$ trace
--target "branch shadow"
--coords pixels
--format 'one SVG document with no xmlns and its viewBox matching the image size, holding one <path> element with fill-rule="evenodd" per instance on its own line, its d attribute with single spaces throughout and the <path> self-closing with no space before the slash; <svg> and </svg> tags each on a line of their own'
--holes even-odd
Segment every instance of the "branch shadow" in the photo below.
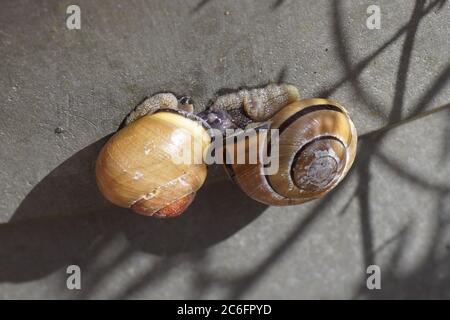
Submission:
<svg viewBox="0 0 450 320">
<path fill-rule="evenodd" d="M 226 239 L 256 219 L 266 208 L 243 195 L 232 183 L 225 180 L 208 180 L 190 209 L 180 218 L 172 220 L 154 220 L 132 214 L 128 210 L 115 207 L 104 200 L 97 190 L 94 179 L 93 164 L 100 149 L 109 137 L 105 137 L 70 158 L 41 181 L 27 196 L 17 210 L 9 223 L 0 225 L 0 281 L 20 282 L 39 278 L 79 260 L 89 263 L 119 233 L 128 240 L 128 247 L 100 273 L 105 274 L 137 251 L 163 256 L 161 260 L 153 265 L 144 276 L 136 279 L 117 296 L 123 299 L 153 283 L 156 278 L 167 275 L 170 269 L 182 259 L 187 259 L 199 267 L 196 297 L 200 297 L 212 284 L 221 283 L 229 289 L 229 298 L 242 298 L 277 262 L 286 252 L 296 244 L 343 188 L 345 182 L 323 200 L 301 220 L 290 234 L 254 268 L 231 279 L 222 279 L 201 268 L 206 258 L 205 253 L 206 249 Z M 359 217 L 361 225 L 363 262 L 365 266 L 376 263 L 378 250 L 373 247 L 373 227 L 371 223 L 370 188 L 371 177 L 370 164 L 375 156 L 385 162 L 392 170 L 412 183 L 427 185 L 412 173 L 402 171 L 388 160 L 379 156 L 378 148 L 388 133 L 366 137 L 361 141 L 356 164 L 351 174 L 358 176 L 358 192 L 351 196 L 357 198 L 360 206 Z M 396 284 L 383 293 L 382 297 L 404 296 L 414 298 L 424 296 L 414 287 L 416 278 L 423 279 L 435 287 L 435 297 L 448 296 L 450 276 L 445 272 L 442 279 L 433 274 L 436 269 L 450 270 L 450 262 L 448 258 L 437 260 L 433 247 L 442 238 L 442 232 L 438 229 L 428 256 L 419 268 L 407 276 L 399 276 L 395 269 L 404 248 L 406 229 L 394 239 L 398 246 L 393 256 L 391 266 L 382 277 Z M 443 4 L 440 0 L 424 8 L 424 1 L 417 1 L 410 22 L 399 30 L 397 38 L 392 39 L 392 43 L 402 34 L 406 33 L 397 74 L 393 103 L 388 119 L 391 124 L 401 119 L 404 105 L 405 81 L 409 68 L 415 35 L 420 21 L 432 5 Z M 340 44 L 340 59 L 346 67 L 345 82 L 350 80 L 354 89 L 368 105 L 376 107 L 362 91 L 357 81 L 358 76 L 376 55 L 368 57 L 354 69 L 347 59 L 348 50 L 346 44 Z M 449 78 L 448 70 L 442 74 L 431 88 L 419 101 L 415 112 L 419 112 L 442 87 L 442 82 Z M 340 30 L 342 17 L 337 0 L 333 5 L 337 42 L 346 42 L 345 37 Z M 443 197 L 448 195 L 448 190 L 435 188 Z M 367 294 L 365 287 L 357 290 L 357 296 Z M 100 276 L 94 276 L 92 284 L 99 283 Z M 436 211 L 442 211 L 442 203 L 438 203 Z M 200 8 L 211 0 L 202 0 Z M 368 298 L 380 297 L 369 293 Z M 180 259 L 179 253 L 188 253 Z M 89 296 L 90 290 L 86 290 L 85 297 Z M 287 71 L 283 69 L 280 78 Z"/>
<path fill-rule="evenodd" d="M 359 181 L 358 188 L 359 192 L 358 196 L 362 241 L 362 249 L 364 260 L 364 265 L 367 266 L 374 264 L 375 258 L 373 244 L 373 227 L 371 223 L 370 190 L 370 184 L 371 176 L 370 167 L 373 156 L 387 133 L 386 131 L 384 134 L 380 134 L 373 137 L 368 137 L 360 146 L 358 165 L 358 177 Z M 414 41 L 422 15 L 421 14 L 426 1 L 417 1 L 406 32 L 406 37 L 403 45 L 396 82 L 393 103 L 389 117 L 389 123 L 400 121 L 404 104 L 404 98 L 406 87 L 406 80 L 408 73 L 413 47 Z M 340 25 L 340 10 L 338 2 L 334 2 L 335 23 L 336 27 Z M 358 83 L 354 77 L 351 82 L 355 92 L 363 92 Z M 347 70 L 351 69 L 347 64 L 345 50 L 342 50 L 341 55 L 342 61 L 346 61 L 345 63 Z M 336 32 L 336 38 L 338 43 L 343 43 L 343 38 L 341 32 Z M 336 30 L 342 30 L 342 28 L 337 27 Z M 359 97 L 364 97 L 361 93 Z M 343 45 L 339 47 L 346 48 Z"/>
<path fill-rule="evenodd" d="M 333 2 L 333 30 L 335 37 L 338 50 L 339 60 L 345 70 L 344 76 L 329 88 L 320 90 L 312 94 L 315 96 L 328 97 L 334 93 L 337 89 L 349 81 L 355 93 L 365 104 L 371 110 L 373 115 L 381 119 L 388 120 L 387 116 L 375 102 L 375 98 L 363 89 L 359 82 L 359 78 L 363 72 L 370 64 L 374 60 L 390 46 L 396 42 L 402 36 L 413 28 L 418 22 L 436 9 L 441 11 L 447 0 L 434 0 L 427 5 L 423 10 L 411 19 L 404 25 L 398 29 L 396 33 L 393 35 L 375 51 L 362 59 L 358 63 L 354 64 L 349 60 L 351 49 L 348 44 L 344 31 L 344 26 L 339 7 L 339 1 Z"/>
<path fill-rule="evenodd" d="M 413 270 L 405 273 L 402 269 L 399 262 L 406 249 L 407 239 L 409 229 L 403 230 L 402 234 L 395 240 L 396 246 L 387 266 L 383 267 L 382 284 L 382 290 L 369 290 L 364 286 L 359 286 L 355 292 L 355 298 L 378 299 L 450 299 L 450 255 L 449 249 L 442 246 L 446 231 L 449 227 L 450 222 L 445 215 L 445 211 L 444 200 L 450 195 L 449 191 L 440 193 L 438 199 L 434 213 L 437 219 L 427 253 Z"/>
<path fill-rule="evenodd" d="M 450 261 L 448 257 L 437 262 L 434 254 L 442 239 L 440 228 L 443 224 L 437 223 L 438 227 L 428 252 L 428 256 L 423 259 L 420 266 L 407 276 L 397 275 L 397 265 L 404 250 L 407 231 L 403 230 L 397 240 L 397 246 L 388 266 L 383 269 L 383 281 L 388 283 L 388 289 L 384 288 L 380 292 L 368 291 L 364 283 L 356 292 L 356 297 L 377 298 L 422 298 L 426 297 L 443 298 L 450 294 L 450 284 L 444 279 L 449 279 L 448 271 L 439 281 L 432 271 L 448 267 Z M 443 186 L 436 185 L 421 178 L 397 165 L 378 150 L 383 140 L 388 135 L 388 131 L 384 131 L 363 138 L 359 152 L 357 171 L 359 179 L 358 194 L 360 205 L 360 215 L 361 231 L 363 239 L 362 248 L 365 267 L 375 263 L 377 251 L 373 247 L 373 234 L 370 219 L 371 213 L 369 193 L 371 173 L 370 164 L 375 155 L 396 174 L 414 184 L 418 184 L 429 191 L 441 194 L 446 194 L 450 191 Z M 421 21 L 434 6 L 442 7 L 444 1 L 435 1 L 426 8 L 426 1 L 417 0 L 415 4 L 410 20 L 404 30 L 406 34 L 399 63 L 393 101 L 387 126 L 401 121 L 408 74 L 410 67 L 415 39 Z M 442 89 L 449 78 L 449 66 L 436 79 L 429 90 L 418 100 L 412 112 L 413 117 L 424 110 L 434 96 Z M 361 92 L 360 88 L 352 82 L 355 92 Z M 424 283 L 429 288 L 431 292 L 423 292 Z M 437 216 L 442 209 L 442 205 L 438 204 Z M 337 3 L 335 1 L 335 12 L 339 11 Z M 355 77 L 350 75 L 350 79 Z M 431 272 L 431 276 L 427 273 Z"/>
</svg>

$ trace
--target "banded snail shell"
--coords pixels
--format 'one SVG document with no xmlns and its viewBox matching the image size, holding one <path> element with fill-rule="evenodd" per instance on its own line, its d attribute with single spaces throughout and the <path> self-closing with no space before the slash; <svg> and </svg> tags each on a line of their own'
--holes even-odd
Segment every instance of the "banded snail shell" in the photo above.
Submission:
<svg viewBox="0 0 450 320">
<path fill-rule="evenodd" d="M 356 129 L 347 112 L 342 106 L 335 102 L 325 99 L 306 99 L 290 103 L 275 114 L 271 119 L 271 129 L 279 129 L 279 169 L 276 174 L 266 175 L 263 164 L 266 156 L 270 149 L 258 148 L 258 160 L 256 164 L 238 164 L 234 161 L 226 166 L 227 171 L 244 192 L 252 198 L 260 202 L 270 205 L 291 205 L 303 203 L 323 196 L 331 190 L 343 179 L 350 168 L 355 158 L 357 139 Z M 246 152 L 252 147 L 266 145 L 270 148 L 270 142 L 262 143 L 256 139 L 269 139 L 270 135 L 264 136 L 256 135 L 249 138 L 245 148 Z M 244 139 L 237 143 L 246 143 Z"/>
<path fill-rule="evenodd" d="M 187 142 L 191 144 L 191 150 L 204 150 L 210 145 L 210 136 L 200 122 L 196 121 L 193 115 L 180 111 L 163 110 L 139 118 L 113 135 L 100 152 L 96 164 L 96 176 L 98 187 L 105 197 L 113 203 L 119 206 L 132 209 L 138 213 L 151 216 L 165 217 L 176 216 L 182 213 L 194 199 L 196 191 L 201 187 L 205 180 L 207 172 L 206 166 L 201 159 L 192 159 L 191 163 L 177 161 L 173 161 L 175 155 L 181 157 Z"/>
</svg>

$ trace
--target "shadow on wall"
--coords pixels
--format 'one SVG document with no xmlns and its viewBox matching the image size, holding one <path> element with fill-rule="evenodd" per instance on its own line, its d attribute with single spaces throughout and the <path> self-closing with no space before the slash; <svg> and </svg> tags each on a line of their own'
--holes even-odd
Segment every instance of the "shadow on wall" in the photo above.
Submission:
<svg viewBox="0 0 450 320">
<path fill-rule="evenodd" d="M 207 180 L 189 209 L 181 216 L 175 219 L 159 219 L 140 216 L 127 209 L 116 207 L 103 198 L 97 189 L 95 181 L 94 163 L 100 149 L 107 140 L 108 136 L 87 147 L 70 158 L 54 170 L 37 185 L 25 198 L 9 222 L 0 226 L 0 281 L 20 282 L 39 278 L 79 260 L 87 261 L 108 244 L 108 239 L 122 233 L 129 241 L 129 251 L 143 251 L 158 255 L 168 255 L 205 249 L 229 237 L 260 215 L 266 207 L 247 198 L 227 178 L 220 168 L 210 168 L 224 175 L 213 181 Z"/>
<path fill-rule="evenodd" d="M 374 248 L 373 241 L 372 209 L 370 205 L 371 175 L 371 164 L 375 159 L 381 161 L 391 169 L 392 173 L 406 180 L 410 183 L 423 188 L 425 192 L 431 192 L 438 197 L 435 215 L 437 221 L 434 236 L 428 249 L 426 256 L 422 258 L 416 268 L 408 273 L 402 272 L 399 261 L 404 252 L 405 242 L 410 229 L 406 226 L 393 240 L 395 244 L 395 251 L 389 263 L 383 267 L 383 281 L 385 285 L 382 291 L 375 290 L 370 292 L 365 286 L 358 286 L 354 296 L 376 299 L 409 298 L 436 298 L 441 299 L 450 297 L 450 256 L 442 256 L 442 245 L 445 240 L 445 230 L 448 226 L 448 221 L 441 221 L 444 210 L 443 203 L 450 193 L 447 187 L 436 185 L 429 181 L 425 181 L 413 172 L 409 172 L 394 163 L 380 151 L 381 143 L 388 134 L 388 129 L 361 138 L 357 164 L 353 171 L 358 175 L 358 192 L 357 197 L 360 208 L 359 213 L 362 240 L 361 247 L 364 260 L 363 270 L 369 265 L 377 263 L 378 248 Z M 340 59 L 346 70 L 346 77 L 332 88 L 328 90 L 328 94 L 349 80 L 355 93 L 366 105 L 368 109 L 377 112 L 379 111 L 369 93 L 364 91 L 358 82 L 358 78 L 371 61 L 391 44 L 405 36 L 401 49 L 400 59 L 398 65 L 394 93 L 387 126 L 400 122 L 404 113 L 406 85 L 412 61 L 414 45 L 421 21 L 431 12 L 442 9 L 445 4 L 443 0 L 430 1 L 416 0 L 410 19 L 405 26 L 401 27 L 389 40 L 371 55 L 363 59 L 353 67 L 348 58 L 350 51 L 345 39 L 343 24 L 342 9 L 337 1 L 333 3 L 333 16 L 335 36 L 339 51 Z M 420 114 L 428 107 L 433 97 L 443 89 L 450 78 L 450 65 L 447 65 L 432 83 L 431 87 L 422 96 L 418 97 L 410 117 Z M 365 284 L 364 275 L 361 283 Z"/>
<path fill-rule="evenodd" d="M 225 180 L 218 182 L 208 181 L 189 210 L 182 217 L 172 220 L 156 220 L 138 216 L 110 204 L 99 194 L 95 185 L 93 165 L 99 150 L 106 141 L 106 137 L 78 153 L 58 167 L 36 186 L 24 200 L 9 223 L 0 226 L 0 281 L 20 282 L 42 277 L 77 260 L 89 261 L 110 244 L 111 239 L 118 234 L 125 236 L 130 244 L 120 255 L 121 262 L 132 252 L 142 251 L 165 256 L 150 267 L 143 276 L 136 276 L 117 297 L 126 298 L 152 284 L 157 278 L 167 274 L 171 267 L 183 260 L 195 265 L 195 279 L 190 298 L 199 298 L 212 286 L 219 285 L 227 290 L 227 298 L 241 298 L 261 281 L 286 253 L 295 246 L 305 233 L 341 192 L 347 180 L 333 192 L 321 201 L 306 215 L 297 221 L 291 233 L 270 252 L 251 268 L 231 277 L 213 274 L 207 267 L 208 257 L 203 249 L 207 248 L 225 239 L 250 223 L 264 211 L 266 207 L 247 198 L 231 183 Z M 437 0 L 425 5 L 425 1 L 417 1 L 410 21 L 400 28 L 385 44 L 355 65 L 348 59 L 352 54 L 344 33 L 341 2 L 333 1 L 330 21 L 338 49 L 338 60 L 345 67 L 346 75 L 326 91 L 322 89 L 322 96 L 329 96 L 342 85 L 349 82 L 354 92 L 364 103 L 364 107 L 393 123 L 401 121 L 404 104 L 405 86 L 416 35 L 421 19 L 437 8 L 441 8 L 445 1 Z M 383 283 L 387 285 L 379 292 L 367 292 L 367 288 L 358 285 L 365 282 L 366 274 L 361 274 L 361 278 L 355 286 L 355 297 L 386 298 L 450 297 L 450 257 L 439 256 L 444 235 L 444 229 L 450 222 L 437 220 L 435 237 L 431 242 L 428 253 L 419 263 L 417 267 L 406 274 L 397 265 L 398 257 L 402 255 L 408 227 L 404 229 L 392 242 L 396 249 L 390 264 L 383 266 Z M 397 166 L 378 149 L 388 132 L 362 138 L 357 162 L 350 173 L 358 178 L 358 190 L 354 195 L 350 195 L 349 204 L 355 197 L 359 204 L 359 214 L 362 241 L 363 271 L 368 264 L 378 263 L 377 255 L 382 248 L 374 248 L 371 199 L 371 163 L 375 159 L 384 163 L 395 174 L 415 185 L 422 186 L 424 191 L 438 195 L 439 200 L 436 206 L 436 217 L 446 210 L 444 203 L 450 194 L 450 190 L 422 180 L 414 173 Z M 370 94 L 360 87 L 358 78 L 373 60 L 401 37 L 405 36 L 398 68 L 394 95 L 390 115 L 385 115 L 379 111 Z M 450 65 L 431 84 L 431 88 L 418 99 L 412 114 L 420 114 L 429 104 L 432 97 L 444 88 L 450 77 Z M 443 161 L 449 161 L 447 143 L 444 147 Z M 111 261 L 111 267 L 118 265 L 119 260 Z M 210 0 L 202 0 L 204 6 Z M 91 293 L 86 292 L 84 297 L 89 297 Z M 177 253 L 190 253 L 183 256 Z"/>
<path fill-rule="evenodd" d="M 375 159 L 381 161 L 392 169 L 392 174 L 396 174 L 414 185 L 423 187 L 424 191 L 434 193 L 438 198 L 435 215 L 437 220 L 435 234 L 428 249 L 427 254 L 411 272 L 405 274 L 397 263 L 404 250 L 404 244 L 409 228 L 405 228 L 393 241 L 396 249 L 391 263 L 383 267 L 383 280 L 386 284 L 383 290 L 368 292 L 367 287 L 359 287 L 359 283 L 365 284 L 367 275 L 363 273 L 355 291 L 355 297 L 376 298 L 450 298 L 450 256 L 442 256 L 442 245 L 445 239 L 445 231 L 448 226 L 448 221 L 442 221 L 442 216 L 445 211 L 444 203 L 450 194 L 450 189 L 435 185 L 431 182 L 422 180 L 418 175 L 394 164 L 379 150 L 382 142 L 389 132 L 385 131 L 361 138 L 356 164 L 350 174 L 357 176 L 358 182 L 357 192 L 352 196 L 342 210 L 343 215 L 354 196 L 359 204 L 359 214 L 361 234 L 361 251 L 363 258 L 362 271 L 370 264 L 377 263 L 377 256 L 381 248 L 374 248 L 371 199 L 371 164 Z M 342 2 L 336 1 L 331 3 L 331 26 L 338 50 L 338 60 L 346 70 L 343 77 L 326 90 L 322 89 L 315 96 L 328 97 L 344 84 L 350 83 L 354 94 L 358 97 L 372 114 L 388 122 L 387 127 L 403 120 L 406 86 L 412 60 L 414 45 L 421 21 L 429 14 L 441 10 L 446 4 L 446 0 L 436 0 L 432 1 L 416 0 L 410 20 L 396 31 L 385 43 L 372 53 L 355 64 L 348 58 L 353 56 L 343 27 L 344 23 Z M 264 275 L 301 237 L 333 200 L 343 187 L 347 179 L 338 188 L 324 199 L 299 222 L 293 232 L 287 236 L 287 240 L 280 243 L 264 260 L 249 271 L 241 274 L 232 279 L 218 279 L 206 274 L 201 275 L 204 282 L 220 283 L 230 288 L 228 298 L 241 298 L 264 277 Z M 359 78 L 370 63 L 389 47 L 404 38 L 397 71 L 391 110 L 386 116 L 376 103 L 375 97 L 360 85 Z M 450 79 L 450 65 L 447 65 L 431 83 L 430 89 L 418 98 L 410 114 L 411 118 L 425 111 L 435 95 L 441 92 Z M 449 156 L 448 140 L 443 147 L 443 160 Z M 281 5 L 284 1 L 276 1 L 276 7 Z M 446 128 L 445 136 L 450 131 Z"/>
</svg>

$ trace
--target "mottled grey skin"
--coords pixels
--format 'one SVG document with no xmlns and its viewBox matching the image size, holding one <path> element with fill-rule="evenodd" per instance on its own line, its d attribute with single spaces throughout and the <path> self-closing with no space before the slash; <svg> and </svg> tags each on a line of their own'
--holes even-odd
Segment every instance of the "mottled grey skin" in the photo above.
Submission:
<svg viewBox="0 0 450 320">
<path fill-rule="evenodd" d="M 236 92 L 220 96 L 215 100 L 211 107 L 197 115 L 208 124 L 211 128 L 220 130 L 223 134 L 226 129 L 244 129 L 250 125 L 258 126 L 261 121 L 265 120 L 286 105 L 299 98 L 298 89 L 292 85 L 286 84 L 270 84 L 264 87 L 248 90 L 243 89 Z M 183 110 L 191 114 L 194 110 L 190 97 L 184 97 L 177 99 L 175 95 L 171 93 L 158 93 L 145 100 L 132 111 L 127 117 L 124 124 L 127 125 L 146 115 L 151 114 L 161 109 Z"/>
<path fill-rule="evenodd" d="M 224 110 L 234 114 L 233 116 L 241 118 L 244 116 L 256 122 L 268 120 L 277 112 L 285 106 L 292 102 L 297 100 L 300 98 L 299 91 L 295 86 L 283 83 L 279 84 L 272 83 L 262 88 L 256 88 L 248 90 L 246 89 L 239 90 L 238 92 L 228 94 L 218 97 L 210 108 L 211 111 L 217 111 Z"/>
<path fill-rule="evenodd" d="M 165 109 L 180 110 L 185 111 L 191 113 L 193 112 L 193 106 L 190 97 L 184 96 L 178 100 L 174 94 L 170 93 L 160 93 L 152 96 L 146 99 L 133 110 L 127 117 L 125 121 L 125 125 L 128 125 L 146 115 L 151 114 L 161 109 Z"/>
<path fill-rule="evenodd" d="M 270 84 L 264 87 L 248 90 L 244 89 L 236 92 L 223 95 L 218 97 L 208 109 L 198 114 L 203 119 L 213 128 L 225 132 L 226 129 L 244 129 L 250 126 L 255 127 L 266 126 L 268 120 L 277 112 L 285 106 L 294 101 L 299 99 L 298 89 L 294 86 L 287 84 Z"/>
<path fill-rule="evenodd" d="M 198 113 L 197 116 L 204 120 L 212 129 L 220 130 L 223 134 L 226 129 L 236 129 L 240 127 L 234 123 L 233 119 L 228 112 L 224 111 L 215 111 L 205 110 L 205 111 Z"/>
</svg>

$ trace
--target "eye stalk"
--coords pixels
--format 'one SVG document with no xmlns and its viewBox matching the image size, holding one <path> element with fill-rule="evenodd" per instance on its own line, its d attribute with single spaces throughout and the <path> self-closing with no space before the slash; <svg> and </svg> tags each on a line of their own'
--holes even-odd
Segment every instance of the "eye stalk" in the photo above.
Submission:
<svg viewBox="0 0 450 320">
<path fill-rule="evenodd" d="M 194 103 L 193 104 L 193 99 L 189 96 L 182 96 L 179 100 L 179 104 L 184 105 L 193 105 Z"/>
</svg>

